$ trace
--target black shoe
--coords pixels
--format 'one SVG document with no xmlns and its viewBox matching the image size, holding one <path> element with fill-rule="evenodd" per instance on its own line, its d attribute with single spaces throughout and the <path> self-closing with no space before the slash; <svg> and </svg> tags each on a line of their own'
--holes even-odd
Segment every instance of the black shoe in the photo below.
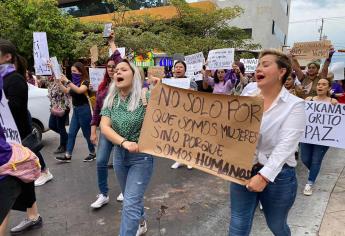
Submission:
<svg viewBox="0 0 345 236">
<path fill-rule="evenodd" d="M 64 156 L 56 157 L 55 158 L 56 160 L 62 162 L 66 163 L 70 163 L 71 161 L 71 156 L 67 157 L 65 154 Z"/>
<path fill-rule="evenodd" d="M 64 146 L 60 146 L 52 153 L 55 154 L 59 154 L 67 152 L 66 151 L 66 147 Z"/>
<path fill-rule="evenodd" d="M 91 153 L 82 161 L 86 162 L 90 162 L 96 159 L 96 154 L 93 154 Z"/>
<path fill-rule="evenodd" d="M 15 227 L 10 230 L 11 235 L 15 235 L 23 233 L 32 229 L 34 229 L 42 227 L 42 225 L 43 221 L 41 216 L 39 216 L 37 220 L 32 220 L 26 219 L 21 222 Z"/>
</svg>

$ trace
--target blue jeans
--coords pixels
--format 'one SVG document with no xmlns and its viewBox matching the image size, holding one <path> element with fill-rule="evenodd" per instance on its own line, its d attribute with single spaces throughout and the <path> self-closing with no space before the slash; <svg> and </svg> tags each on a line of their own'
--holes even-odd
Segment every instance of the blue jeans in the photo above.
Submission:
<svg viewBox="0 0 345 236">
<path fill-rule="evenodd" d="M 91 128 L 90 124 L 91 120 L 91 113 L 90 106 L 87 104 L 84 105 L 73 107 L 73 113 L 69 129 L 67 146 L 66 149 L 66 153 L 72 155 L 76 139 L 76 137 L 80 128 L 82 129 L 83 135 L 87 142 L 89 151 L 90 153 L 94 153 L 95 152 L 95 148 L 90 139 L 91 133 Z"/>
<path fill-rule="evenodd" d="M 315 181 L 319 173 L 321 167 L 322 161 L 326 153 L 329 148 L 328 146 L 325 146 L 313 144 L 301 143 L 300 146 L 300 154 L 302 161 L 309 171 L 308 184 L 313 184 Z"/>
<path fill-rule="evenodd" d="M 229 230 L 229 236 L 248 236 L 250 233 L 253 221 L 255 210 L 259 201 L 261 202 L 268 227 L 275 236 L 290 236 L 291 234 L 289 226 L 287 224 L 287 220 L 288 214 L 296 198 L 297 186 L 297 181 L 295 173 L 295 168 L 284 166 L 282 170 L 278 175 L 273 183 L 269 183 L 263 191 L 259 193 L 248 191 L 245 186 L 233 183 L 231 183 L 230 188 L 231 212 L 231 218 Z M 253 171 L 254 176 L 258 171 Z"/>
<path fill-rule="evenodd" d="M 68 138 L 68 135 L 65 127 L 66 121 L 69 117 L 69 112 L 65 112 L 64 116 L 60 117 L 50 114 L 49 123 L 49 128 L 60 135 L 60 146 L 66 147 L 67 142 Z"/>
<path fill-rule="evenodd" d="M 153 158 L 151 155 L 143 153 L 130 153 L 126 150 L 118 146 L 115 146 L 114 161 L 114 169 L 124 197 L 120 229 L 120 236 L 135 236 L 139 226 L 140 222 L 144 217 L 144 208 L 143 199 L 145 191 L 150 181 L 153 171 Z"/>
<path fill-rule="evenodd" d="M 98 186 L 101 194 L 105 196 L 109 195 L 108 194 L 108 181 L 107 183 L 108 175 L 108 162 L 114 145 L 109 141 L 106 138 L 102 133 L 100 133 L 97 151 L 97 160 L 96 158 L 97 166 Z"/>
</svg>

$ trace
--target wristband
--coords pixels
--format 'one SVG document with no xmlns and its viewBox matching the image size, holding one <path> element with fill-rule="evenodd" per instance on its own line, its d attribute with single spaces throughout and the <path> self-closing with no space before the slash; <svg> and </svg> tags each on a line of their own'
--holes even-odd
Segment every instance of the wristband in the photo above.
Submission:
<svg viewBox="0 0 345 236">
<path fill-rule="evenodd" d="M 120 143 L 120 147 L 123 147 L 123 143 L 129 140 L 125 139 Z"/>
</svg>

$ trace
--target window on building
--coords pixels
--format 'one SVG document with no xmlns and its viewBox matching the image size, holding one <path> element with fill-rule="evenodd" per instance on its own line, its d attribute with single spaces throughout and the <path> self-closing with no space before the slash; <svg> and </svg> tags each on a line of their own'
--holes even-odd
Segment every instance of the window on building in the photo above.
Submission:
<svg viewBox="0 0 345 236">
<path fill-rule="evenodd" d="M 249 39 L 253 38 L 252 37 L 252 28 L 244 28 L 246 29 L 242 29 L 245 33 L 246 34 L 246 38 Z"/>
<path fill-rule="evenodd" d="M 286 34 L 278 27 L 277 23 L 273 20 L 272 27 L 272 34 L 276 36 L 279 41 L 284 45 L 285 45 L 286 41 Z"/>
</svg>

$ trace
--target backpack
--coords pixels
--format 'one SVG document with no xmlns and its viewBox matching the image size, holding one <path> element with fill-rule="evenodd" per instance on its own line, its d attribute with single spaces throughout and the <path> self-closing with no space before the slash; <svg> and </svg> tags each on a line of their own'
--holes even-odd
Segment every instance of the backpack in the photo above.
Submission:
<svg viewBox="0 0 345 236">
<path fill-rule="evenodd" d="M 13 176 L 18 178 L 22 181 L 26 183 L 32 182 L 36 180 L 40 176 L 41 172 L 41 168 L 38 157 L 29 149 L 25 147 L 20 144 L 15 144 L 11 144 L 12 150 L 12 155 L 9 161 L 5 164 L 0 167 L 0 175 L 8 175 Z"/>
</svg>

